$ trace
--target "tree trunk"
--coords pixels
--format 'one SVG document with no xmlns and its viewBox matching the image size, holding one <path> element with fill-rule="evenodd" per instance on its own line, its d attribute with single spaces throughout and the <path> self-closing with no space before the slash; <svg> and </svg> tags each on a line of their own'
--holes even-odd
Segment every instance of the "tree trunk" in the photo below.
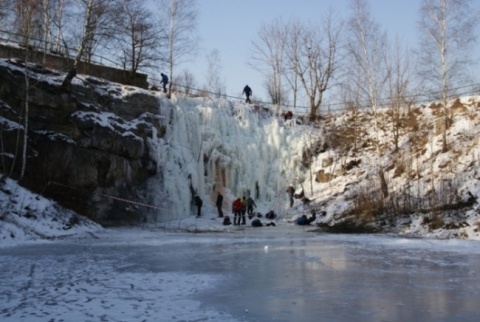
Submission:
<svg viewBox="0 0 480 322">
<path fill-rule="evenodd" d="M 384 174 L 383 169 L 380 168 L 378 172 L 379 175 L 381 188 L 383 195 L 384 198 L 387 198 L 389 195 L 387 182 L 386 182 Z"/>
<path fill-rule="evenodd" d="M 75 65 L 71 70 L 70 70 L 65 78 L 62 83 L 62 88 L 67 89 L 70 87 L 71 83 L 71 82 L 76 75 L 77 73 L 77 69 Z"/>
</svg>

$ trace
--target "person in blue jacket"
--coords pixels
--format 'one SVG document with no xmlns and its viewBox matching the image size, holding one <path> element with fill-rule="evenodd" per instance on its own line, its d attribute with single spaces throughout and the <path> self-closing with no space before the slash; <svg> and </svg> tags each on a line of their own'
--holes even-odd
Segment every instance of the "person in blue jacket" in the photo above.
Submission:
<svg viewBox="0 0 480 322">
<path fill-rule="evenodd" d="M 169 81 L 168 76 L 162 73 L 161 74 L 161 82 L 163 86 L 163 89 L 164 93 L 168 93 L 167 92 L 166 84 L 167 85 Z"/>
<path fill-rule="evenodd" d="M 295 223 L 298 225 L 310 225 L 312 222 L 316 220 L 316 213 L 313 209 L 312 212 L 312 216 L 308 218 L 307 217 L 306 215 L 303 215 L 299 217 L 295 220 Z"/>
</svg>

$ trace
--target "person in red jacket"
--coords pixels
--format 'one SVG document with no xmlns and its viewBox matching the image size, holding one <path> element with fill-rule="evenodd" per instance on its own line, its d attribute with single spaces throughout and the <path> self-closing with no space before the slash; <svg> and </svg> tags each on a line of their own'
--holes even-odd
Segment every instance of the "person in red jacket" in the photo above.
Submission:
<svg viewBox="0 0 480 322">
<path fill-rule="evenodd" d="M 246 225 L 246 218 L 247 206 L 247 202 L 245 197 L 245 195 L 241 201 L 242 203 L 242 210 L 241 214 L 242 218 L 241 225 Z"/>
<path fill-rule="evenodd" d="M 293 118 L 293 114 L 289 109 L 284 115 L 284 119 L 285 121 L 289 120 Z"/>
<path fill-rule="evenodd" d="M 234 225 L 240 225 L 240 222 L 242 213 L 242 209 L 243 205 L 241 199 L 242 198 L 238 198 L 233 202 L 232 206 L 232 210 L 234 215 Z"/>
</svg>

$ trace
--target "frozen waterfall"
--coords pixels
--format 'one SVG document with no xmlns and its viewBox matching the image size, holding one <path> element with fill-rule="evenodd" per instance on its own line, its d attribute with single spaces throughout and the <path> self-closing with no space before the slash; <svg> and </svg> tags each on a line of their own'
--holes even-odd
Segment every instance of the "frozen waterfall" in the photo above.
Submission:
<svg viewBox="0 0 480 322">
<path fill-rule="evenodd" d="M 224 197 L 224 209 L 228 211 L 234 198 L 251 195 L 256 201 L 280 212 L 286 207 L 285 191 L 288 185 L 304 181 L 306 171 L 301 165 L 303 149 L 308 142 L 306 135 L 301 127 L 295 126 L 270 112 L 266 108 L 218 99 L 174 97 L 170 100 L 164 97 L 159 98 L 161 114 L 164 118 L 167 129 L 162 139 L 151 141 L 151 148 L 158 163 L 158 177 L 150 184 L 150 192 L 155 194 L 155 204 L 162 211 L 157 211 L 153 220 L 160 221 L 183 218 L 192 215 L 192 197 L 195 192 L 203 199 L 204 210 L 213 209 L 217 193 L 221 192 Z"/>
</svg>

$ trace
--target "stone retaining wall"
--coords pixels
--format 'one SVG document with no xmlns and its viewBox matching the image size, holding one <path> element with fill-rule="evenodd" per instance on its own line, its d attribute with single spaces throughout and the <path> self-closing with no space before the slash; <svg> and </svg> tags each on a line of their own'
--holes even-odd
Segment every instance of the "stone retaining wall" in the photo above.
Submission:
<svg viewBox="0 0 480 322">
<path fill-rule="evenodd" d="M 90 63 L 80 62 L 78 68 L 78 73 L 85 74 L 115 82 L 127 85 L 131 85 L 147 89 L 148 87 L 147 74 L 136 73 L 132 79 L 129 72 L 123 70 L 101 65 L 98 65 Z M 50 54 L 32 50 L 30 50 L 28 60 L 33 63 L 43 65 L 44 57 L 46 67 L 50 69 L 54 69 L 62 71 L 67 71 L 73 64 L 73 60 L 59 55 Z M 25 49 L 18 47 L 12 47 L 4 44 L 0 44 L 0 58 L 17 58 L 25 61 Z"/>
</svg>

